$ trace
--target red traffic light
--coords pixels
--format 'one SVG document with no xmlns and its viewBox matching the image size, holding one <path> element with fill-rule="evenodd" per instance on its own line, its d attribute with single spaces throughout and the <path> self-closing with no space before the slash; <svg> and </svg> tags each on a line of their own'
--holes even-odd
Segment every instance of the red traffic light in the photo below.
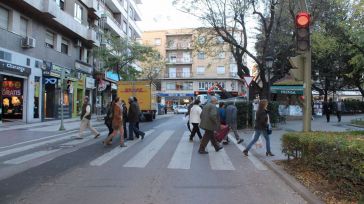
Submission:
<svg viewBox="0 0 364 204">
<path fill-rule="evenodd" d="M 310 21 L 310 14 L 306 12 L 299 12 L 296 16 L 296 22 L 295 22 L 297 27 L 300 28 L 305 28 L 309 27 Z"/>
</svg>

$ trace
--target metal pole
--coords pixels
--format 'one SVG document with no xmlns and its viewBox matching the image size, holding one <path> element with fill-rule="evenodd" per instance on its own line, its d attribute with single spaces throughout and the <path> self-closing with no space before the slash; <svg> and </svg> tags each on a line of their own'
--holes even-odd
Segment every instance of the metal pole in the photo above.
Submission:
<svg viewBox="0 0 364 204">
<path fill-rule="evenodd" d="M 312 95 L 311 82 L 311 49 L 305 53 L 304 56 L 304 103 L 304 123 L 303 130 L 304 132 L 308 132 L 311 131 L 311 124 L 312 110 L 311 97 L 312 99 L 311 93 Z"/>
<path fill-rule="evenodd" d="M 64 68 L 62 68 L 61 77 L 61 124 L 59 130 L 60 131 L 61 131 L 65 130 L 64 125 L 64 109 L 63 111 L 64 107 L 64 87 L 63 89 L 64 82 L 65 72 Z"/>
</svg>

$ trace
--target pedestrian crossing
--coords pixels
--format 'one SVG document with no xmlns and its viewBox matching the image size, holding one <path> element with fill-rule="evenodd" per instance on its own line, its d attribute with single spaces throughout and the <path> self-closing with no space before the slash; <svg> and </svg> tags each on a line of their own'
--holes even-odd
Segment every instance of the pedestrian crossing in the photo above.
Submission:
<svg viewBox="0 0 364 204">
<path fill-rule="evenodd" d="M 99 155 L 88 163 L 90 166 L 95 167 L 103 166 L 113 160 L 117 160 L 118 156 L 129 151 L 136 151 L 136 153 L 121 164 L 125 168 L 147 168 L 152 162 L 153 158 L 157 157 L 163 148 L 167 148 L 166 143 L 171 140 L 177 146 L 171 150 L 171 154 L 163 157 L 168 159 L 165 163 L 165 168 L 173 170 L 188 170 L 193 169 L 197 162 L 193 163 L 193 158 L 196 157 L 200 160 L 208 160 L 209 168 L 215 171 L 234 171 L 241 166 L 241 159 L 238 164 L 228 152 L 237 151 L 242 151 L 246 148 L 241 144 L 237 144 L 235 139 L 231 134 L 228 138 L 232 141 L 231 145 L 226 146 L 217 153 L 211 144 L 207 145 L 206 150 L 210 153 L 206 155 L 199 155 L 197 151 L 200 143 L 195 140 L 193 143 L 189 141 L 189 136 L 190 132 L 186 131 L 180 132 L 176 130 L 164 130 L 159 133 L 159 129 L 154 128 L 146 132 L 146 139 L 142 140 L 127 141 L 127 147 L 121 148 L 117 146 L 108 151 Z M 60 151 L 65 147 L 82 145 L 87 143 L 92 144 L 91 140 L 98 142 L 100 140 L 94 140 L 92 135 L 86 137 L 82 140 L 73 140 L 69 141 L 70 138 L 78 134 L 74 133 L 70 135 L 61 135 L 57 137 L 31 144 L 26 144 L 22 146 L 0 151 L 0 158 L 5 157 L 4 161 L 0 163 L 7 165 L 18 165 L 51 155 Z M 257 170 L 263 171 L 268 170 L 266 166 L 251 153 L 248 158 Z M 41 146 L 59 142 L 56 148 L 41 149 Z M 17 157 L 11 158 L 13 154 Z M 33 149 L 37 151 L 30 152 Z M 101 133 L 106 135 L 106 132 Z"/>
</svg>

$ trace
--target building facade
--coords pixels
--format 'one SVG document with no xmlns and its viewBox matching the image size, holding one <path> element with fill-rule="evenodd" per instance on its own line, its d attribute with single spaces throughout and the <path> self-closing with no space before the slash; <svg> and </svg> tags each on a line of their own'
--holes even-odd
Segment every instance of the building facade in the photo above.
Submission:
<svg viewBox="0 0 364 204">
<path fill-rule="evenodd" d="M 99 78 L 95 74 L 99 68 L 94 55 L 95 49 L 102 45 L 101 33 L 112 29 L 121 37 L 129 36 L 135 38 L 142 35 L 135 22 L 141 19 L 135 3 L 142 3 L 137 0 L 18 0 L 8 1 L 0 0 L 0 83 L 1 93 L 0 98 L 1 104 L 0 115 L 3 122 L 14 121 L 20 121 L 29 123 L 43 121 L 49 119 L 59 119 L 62 111 L 61 100 L 63 94 L 63 111 L 66 118 L 77 117 L 81 109 L 83 97 L 88 95 L 94 108 L 102 103 L 97 99 L 105 88 L 113 89 L 111 82 L 99 83 Z M 101 79 L 106 81 L 111 74 L 105 73 Z"/>
<path fill-rule="evenodd" d="M 242 80 L 237 76 L 237 66 L 228 46 L 219 38 L 215 38 L 216 42 L 214 46 L 219 46 L 214 49 L 197 49 L 196 43 L 206 41 L 207 36 L 203 36 L 192 29 L 177 29 L 175 30 L 149 31 L 143 32 L 142 40 L 144 44 L 154 46 L 162 54 L 166 61 L 166 66 L 160 77 L 161 81 L 161 89 L 159 94 L 162 103 L 165 103 L 169 107 L 177 105 L 183 105 L 191 102 L 191 98 L 201 94 L 207 94 L 208 90 L 217 83 L 224 89 L 232 95 L 237 96 L 242 94 L 244 85 Z M 216 87 L 212 91 L 224 98 L 221 90 Z"/>
</svg>

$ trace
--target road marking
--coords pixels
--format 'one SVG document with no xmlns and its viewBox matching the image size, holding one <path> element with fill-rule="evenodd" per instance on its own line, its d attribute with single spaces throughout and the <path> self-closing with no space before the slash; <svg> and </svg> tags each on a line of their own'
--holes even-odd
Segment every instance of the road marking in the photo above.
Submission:
<svg viewBox="0 0 364 204">
<path fill-rule="evenodd" d="M 31 140 L 18 143 L 6 146 L 4 146 L 0 147 L 0 149 L 8 148 L 11 147 L 20 145 L 34 142 L 38 141 L 52 138 L 67 134 L 73 133 L 79 131 L 77 130 L 73 130 L 75 131 L 71 131 L 67 132 L 54 135 L 46 137 L 35 139 Z"/>
<path fill-rule="evenodd" d="M 214 147 L 211 145 L 207 145 L 207 147 L 209 154 L 208 153 L 209 157 L 210 165 L 213 170 L 235 170 L 235 169 L 229 157 L 224 149 L 222 149 L 218 152 L 216 152 Z"/>
<path fill-rule="evenodd" d="M 194 144 L 190 142 L 189 143 L 189 139 L 188 135 L 191 133 L 186 131 L 182 136 L 182 137 L 176 149 L 170 162 L 168 166 L 168 168 L 173 169 L 190 169 L 192 156 L 193 148 Z"/>
<path fill-rule="evenodd" d="M 94 138 L 93 135 L 91 138 L 91 136 L 89 137 L 85 137 L 82 139 L 73 140 L 62 144 L 59 145 L 61 146 L 72 146 L 80 144 L 88 141 Z M 102 133 L 103 132 L 99 133 L 102 134 Z"/>
<path fill-rule="evenodd" d="M 120 148 L 119 146 L 108 152 L 90 162 L 90 165 L 93 166 L 100 166 L 111 160 L 111 159 L 115 157 L 121 153 L 125 151 L 129 148 L 141 140 L 132 140 L 134 141 L 127 142 L 127 147 Z M 154 131 L 155 130 L 150 130 L 146 132 L 145 131 L 146 135 L 145 136 L 152 134 Z"/>
<path fill-rule="evenodd" d="M 4 164 L 19 164 L 35 159 L 42 157 L 46 155 L 51 154 L 60 150 L 61 149 L 56 149 L 52 150 L 42 151 L 35 152 L 22 156 L 9 160 L 5 161 Z"/>
<path fill-rule="evenodd" d="M 248 158 L 258 170 L 268 170 L 268 168 L 258 159 L 253 155 L 251 154 L 249 154 Z M 235 138 L 230 134 L 228 136 L 231 141 L 242 151 L 243 151 L 247 148 L 241 144 L 237 144 L 237 142 Z"/>
<path fill-rule="evenodd" d="M 174 131 L 173 131 L 167 130 L 169 131 L 164 131 L 155 139 L 141 151 L 137 154 L 124 165 L 124 167 L 137 167 L 142 168 L 146 166 L 150 161 L 157 153 L 172 135 L 173 135 Z"/>
</svg>

